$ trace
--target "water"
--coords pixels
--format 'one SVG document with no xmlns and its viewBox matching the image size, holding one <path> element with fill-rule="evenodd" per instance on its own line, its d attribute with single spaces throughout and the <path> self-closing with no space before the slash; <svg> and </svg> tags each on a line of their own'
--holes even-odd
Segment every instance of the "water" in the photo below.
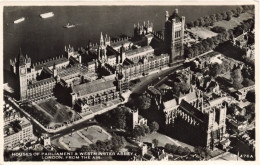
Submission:
<svg viewBox="0 0 260 165">
<path fill-rule="evenodd" d="M 162 30 L 165 18 L 165 11 L 168 10 L 171 14 L 177 7 L 179 10 L 179 14 L 186 16 L 186 21 L 194 20 L 200 17 L 219 12 L 235 8 L 234 6 L 151 6 L 147 6 L 143 7 L 139 6 L 102 6 L 95 6 L 54 7 L 47 6 L 45 7 L 4 7 L 4 69 L 9 69 L 9 58 L 14 59 L 17 55 L 21 47 L 23 53 L 31 57 L 33 62 L 60 55 L 64 53 L 64 46 L 69 44 L 77 48 L 86 46 L 89 40 L 96 43 L 99 39 L 101 30 L 105 34 L 107 34 L 112 37 L 122 34 L 133 35 L 133 26 L 139 22 L 148 21 L 153 22 L 155 30 Z M 41 19 L 39 15 L 51 11 L 55 13 L 54 17 L 45 19 Z M 69 22 L 69 23 L 77 24 L 76 28 L 66 29 L 62 27 Z M 14 24 L 13 21 L 21 17 L 26 17 L 25 21 L 19 24 Z"/>
</svg>

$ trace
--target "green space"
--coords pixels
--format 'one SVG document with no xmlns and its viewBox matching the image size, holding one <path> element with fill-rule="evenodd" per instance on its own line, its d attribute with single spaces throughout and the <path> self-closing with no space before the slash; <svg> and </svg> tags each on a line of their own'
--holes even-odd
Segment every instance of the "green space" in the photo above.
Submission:
<svg viewBox="0 0 260 165">
<path fill-rule="evenodd" d="M 75 150 L 77 148 L 81 148 L 83 146 L 89 146 L 90 144 L 83 138 L 76 133 L 72 133 L 72 134 L 67 135 L 63 137 L 63 141 L 71 150 Z"/>
<path fill-rule="evenodd" d="M 74 119 L 79 117 L 74 111 L 63 105 L 59 103 L 53 98 L 50 99 L 46 100 L 45 100 L 39 103 L 38 104 L 40 108 L 51 116 L 52 116 L 52 122 L 55 123 L 60 123 L 67 122 Z"/>
<path fill-rule="evenodd" d="M 210 38 L 217 35 L 218 34 L 210 30 L 210 28 L 206 27 L 194 27 L 189 30 L 189 31 L 194 34 L 200 38 L 204 39 L 209 38 Z"/>
<path fill-rule="evenodd" d="M 194 147 L 190 145 L 180 142 L 169 137 L 160 133 L 156 132 L 156 133 L 147 134 L 146 136 L 142 137 L 140 141 L 143 142 L 148 142 L 152 143 L 153 139 L 157 139 L 158 141 L 158 146 L 160 146 L 164 147 L 167 143 L 169 144 L 173 144 L 177 146 L 188 147 L 192 152 L 194 149 Z"/>
<path fill-rule="evenodd" d="M 92 143 L 96 143 L 98 140 L 103 141 L 108 140 L 110 137 L 110 135 L 104 131 L 104 129 L 98 126 L 90 126 L 92 127 L 88 127 L 80 131 L 83 135 L 89 139 Z"/>
<path fill-rule="evenodd" d="M 249 19 L 253 17 L 253 14 L 251 10 L 248 11 L 240 14 L 239 17 L 232 17 L 231 20 L 222 20 L 214 23 L 214 27 L 218 26 L 221 27 L 222 27 L 228 30 L 229 29 L 233 29 L 239 25 L 244 21 Z"/>
</svg>

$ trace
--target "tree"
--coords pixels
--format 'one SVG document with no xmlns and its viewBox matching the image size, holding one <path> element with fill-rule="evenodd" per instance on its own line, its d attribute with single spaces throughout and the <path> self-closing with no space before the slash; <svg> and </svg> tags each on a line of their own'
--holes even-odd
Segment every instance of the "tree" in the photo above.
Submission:
<svg viewBox="0 0 260 165">
<path fill-rule="evenodd" d="M 246 87 L 254 85 L 254 81 L 250 80 L 252 79 L 245 78 L 242 83 L 243 86 Z"/>
<path fill-rule="evenodd" d="M 118 150 L 125 146 L 126 142 L 125 138 L 123 136 L 119 136 L 115 134 L 112 136 L 111 143 L 112 141 L 112 150 L 115 151 L 120 151 Z"/>
<path fill-rule="evenodd" d="M 243 30 L 241 26 L 239 26 L 235 28 L 234 31 L 235 32 L 233 32 L 236 37 L 242 34 L 243 32 Z"/>
<path fill-rule="evenodd" d="M 190 47 L 185 47 L 184 52 L 186 53 L 184 53 L 187 59 L 188 58 L 192 58 L 194 53 L 192 48 Z"/>
<path fill-rule="evenodd" d="M 166 143 L 164 147 L 166 152 L 171 152 L 171 147 L 172 145 L 168 143 Z"/>
<path fill-rule="evenodd" d="M 255 102 L 255 90 L 251 90 L 250 92 L 249 90 L 246 96 L 246 99 L 250 102 L 256 103 Z"/>
<path fill-rule="evenodd" d="M 200 25 L 200 24 L 199 20 L 195 20 L 194 23 L 194 27 L 196 27 Z"/>
<path fill-rule="evenodd" d="M 211 23 L 212 26 L 214 22 L 215 24 L 216 20 L 217 22 L 216 15 L 214 14 L 209 17 L 211 21 L 212 25 Z"/>
<path fill-rule="evenodd" d="M 241 7 L 237 7 L 236 9 L 237 11 L 238 16 L 239 15 L 243 12 L 243 8 Z"/>
<path fill-rule="evenodd" d="M 199 26 L 204 26 L 205 24 L 204 18 L 202 17 L 198 19 L 199 21 Z"/>
<path fill-rule="evenodd" d="M 189 155 L 191 152 L 191 150 L 187 147 L 184 148 L 184 153 L 185 155 Z"/>
<path fill-rule="evenodd" d="M 204 17 L 204 19 L 205 25 L 203 26 L 207 26 L 205 27 L 210 26 L 211 22 L 211 21 L 209 17 L 210 16 L 208 16 Z"/>
<path fill-rule="evenodd" d="M 138 125 L 136 126 L 135 127 L 132 131 L 132 137 L 138 138 L 142 136 L 145 136 L 145 128 L 141 126 Z"/>
<path fill-rule="evenodd" d="M 153 139 L 152 142 L 153 143 L 155 148 L 158 146 L 159 142 L 157 139 Z"/>
<path fill-rule="evenodd" d="M 184 148 L 182 146 L 178 146 L 177 149 L 177 154 L 182 155 L 182 156 L 186 155 Z"/>
<path fill-rule="evenodd" d="M 227 19 L 227 13 L 226 12 L 222 12 L 221 15 L 222 15 L 222 19 L 225 20 Z"/>
<path fill-rule="evenodd" d="M 143 126 L 145 133 L 146 134 L 150 133 L 150 128 L 148 126 L 144 125 Z"/>
<path fill-rule="evenodd" d="M 126 113 L 124 109 L 122 108 L 118 108 L 118 110 L 113 113 L 114 119 L 114 126 L 117 128 L 121 129 L 125 129 L 126 127 Z"/>
<path fill-rule="evenodd" d="M 216 26 L 211 29 L 213 32 L 220 33 L 224 33 L 222 32 L 226 31 L 226 29 L 222 27 L 218 26 Z"/>
<path fill-rule="evenodd" d="M 165 146 L 165 151 L 169 153 L 175 154 L 177 151 L 177 146 L 176 146 L 172 144 L 166 143 Z"/>
<path fill-rule="evenodd" d="M 229 20 L 227 21 L 231 20 L 232 16 L 233 15 L 231 11 L 227 11 L 226 13 L 227 17 L 226 20 Z"/>
<path fill-rule="evenodd" d="M 219 13 L 216 14 L 216 19 L 217 21 L 221 21 L 223 18 L 221 14 Z"/>
<path fill-rule="evenodd" d="M 156 121 L 152 121 L 154 122 L 150 123 L 149 127 L 151 132 L 155 132 L 159 130 L 159 125 Z"/>
<path fill-rule="evenodd" d="M 242 74 L 241 73 L 241 69 L 239 68 L 236 69 L 232 71 L 234 72 L 231 72 L 231 78 L 233 83 L 233 87 L 237 89 L 239 89 L 243 87 L 243 85 L 241 84 L 243 80 Z"/>
<path fill-rule="evenodd" d="M 138 100 L 138 103 L 139 109 L 145 110 L 150 108 L 151 104 L 151 98 L 145 95 L 141 95 Z"/>
<path fill-rule="evenodd" d="M 244 5 L 242 6 L 243 10 L 244 11 L 248 11 L 249 9 L 250 8 L 246 5 Z"/>
<path fill-rule="evenodd" d="M 195 22 L 191 21 L 187 23 L 187 27 L 190 28 L 194 27 L 194 23 Z"/>
<path fill-rule="evenodd" d="M 222 67 L 220 64 L 216 63 L 215 63 L 211 65 L 210 66 L 209 75 L 215 78 L 215 77 L 221 73 L 223 68 Z"/>
</svg>

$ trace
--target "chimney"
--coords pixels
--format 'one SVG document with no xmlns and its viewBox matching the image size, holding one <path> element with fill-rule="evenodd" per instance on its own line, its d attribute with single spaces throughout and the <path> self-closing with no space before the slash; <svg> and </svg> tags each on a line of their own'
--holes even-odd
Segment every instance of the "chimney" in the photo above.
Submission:
<svg viewBox="0 0 260 165">
<path fill-rule="evenodd" d="M 175 9 L 175 13 L 178 14 L 178 9 Z"/>
</svg>

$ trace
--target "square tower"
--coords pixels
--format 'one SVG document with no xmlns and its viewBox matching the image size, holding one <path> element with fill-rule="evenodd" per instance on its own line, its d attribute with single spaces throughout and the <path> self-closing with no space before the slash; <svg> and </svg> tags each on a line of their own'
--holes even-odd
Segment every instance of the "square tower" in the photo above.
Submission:
<svg viewBox="0 0 260 165">
<path fill-rule="evenodd" d="M 184 36 L 185 18 L 184 16 L 180 17 L 178 14 L 178 9 L 175 9 L 175 10 L 171 16 L 169 16 L 168 11 L 166 11 L 165 22 L 164 42 L 165 41 L 166 50 L 170 55 L 170 63 L 172 63 L 177 56 L 183 56 L 184 50 L 183 42 Z"/>
</svg>

